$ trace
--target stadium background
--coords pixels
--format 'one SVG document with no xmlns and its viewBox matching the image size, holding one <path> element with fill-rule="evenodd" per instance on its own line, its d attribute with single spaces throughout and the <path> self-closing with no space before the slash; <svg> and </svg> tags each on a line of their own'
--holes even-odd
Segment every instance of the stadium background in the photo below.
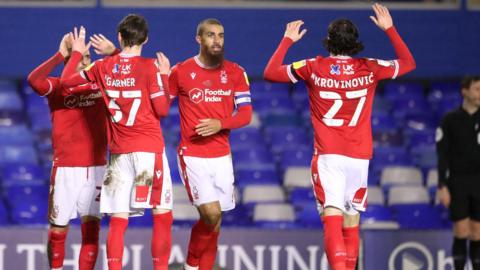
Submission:
<svg viewBox="0 0 480 270">
<path fill-rule="evenodd" d="M 289 51 L 287 62 L 326 53 L 321 46 L 329 21 L 339 17 L 348 17 L 357 24 L 366 49 L 360 56 L 390 59 L 395 55 L 388 39 L 368 18 L 372 13 L 367 2 L 265 1 L 136 1 L 134 6 L 128 1 L 0 1 L 0 171 L 0 269 L 47 269 L 45 252 L 47 195 L 51 153 L 49 114 L 44 100 L 34 94 L 24 80 L 32 69 L 56 52 L 61 36 L 77 25 L 85 25 L 88 33 L 102 33 L 114 41 L 116 23 L 128 13 L 141 13 L 150 23 L 150 37 L 144 51 L 144 56 L 153 56 L 155 51 L 161 50 L 175 63 L 196 54 L 199 48 L 194 39 L 196 25 L 202 18 L 215 17 L 224 22 L 226 33 L 226 57 L 241 64 L 248 71 L 251 81 L 255 118 L 250 127 L 233 132 L 231 138 L 238 188 L 239 207 L 225 216 L 226 229 L 220 240 L 219 264 L 228 269 L 327 269 L 323 252 L 321 227 L 309 186 L 308 167 L 310 162 L 312 133 L 309 121 L 306 91 L 302 85 L 270 84 L 261 80 L 263 69 L 282 36 L 286 22 L 302 18 L 309 31 L 305 38 Z M 370 170 L 369 211 L 362 220 L 362 256 L 359 269 L 451 269 L 449 224 L 444 209 L 436 205 L 434 192 L 436 159 L 434 149 L 434 131 L 440 117 L 447 111 L 460 104 L 459 79 L 466 74 L 479 74 L 480 45 L 480 5 L 478 1 L 438 2 L 388 2 L 395 24 L 417 60 L 417 69 L 406 77 L 379 85 L 373 116 L 375 151 Z M 171 262 L 183 261 L 189 226 L 196 217 L 195 211 L 187 202 L 175 162 L 175 147 L 178 135 L 178 110 L 174 104 L 169 117 L 162 122 L 168 146 L 167 152 L 176 185 L 174 245 Z M 127 234 L 126 269 L 149 269 L 150 220 L 148 216 L 141 219 L 132 219 Z M 65 269 L 73 269 L 79 249 L 79 228 L 72 226 Z M 106 269 L 104 259 L 100 256 L 96 269 Z"/>
</svg>

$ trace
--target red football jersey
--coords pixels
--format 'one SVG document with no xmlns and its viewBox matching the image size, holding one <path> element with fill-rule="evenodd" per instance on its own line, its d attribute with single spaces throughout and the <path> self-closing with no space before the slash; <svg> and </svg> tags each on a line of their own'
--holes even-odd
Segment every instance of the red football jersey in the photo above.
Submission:
<svg viewBox="0 0 480 270">
<path fill-rule="evenodd" d="M 159 153 L 163 152 L 164 147 L 164 143 L 159 121 L 154 112 L 151 99 L 157 98 L 164 95 L 164 91 L 160 75 L 153 59 L 123 54 L 111 56 L 97 61 L 83 71 L 83 76 L 90 81 L 96 82 L 104 93 L 103 97 L 108 109 L 110 115 L 109 128 L 109 142 L 110 152 L 115 154 L 135 152 L 154 152 Z"/>
<path fill-rule="evenodd" d="M 323 58 L 319 56 L 315 58 L 296 62 L 287 67 L 289 76 L 293 83 L 300 79 L 305 81 L 309 92 L 311 116 L 314 132 L 316 154 L 338 154 L 361 159 L 370 159 L 372 155 L 371 113 L 376 86 L 381 79 L 394 78 L 398 75 L 399 69 L 398 61 L 388 61 L 372 59 L 344 57 L 329 57 Z"/>
<path fill-rule="evenodd" d="M 213 118 L 220 119 L 231 117 L 236 107 L 247 106 L 251 105 L 250 91 L 248 79 L 246 73 L 242 67 L 235 63 L 225 60 L 221 66 L 213 69 L 209 69 L 200 62 L 196 56 L 183 62 L 179 63 L 173 67 L 169 78 L 170 94 L 172 98 L 178 96 L 179 108 L 181 120 L 181 140 L 179 146 L 179 150 L 182 154 L 187 156 L 208 157 L 218 157 L 230 154 L 230 146 L 228 141 L 229 131 L 227 128 L 212 136 L 204 137 L 197 135 L 195 131 L 195 126 L 199 124 L 201 119 Z"/>
<path fill-rule="evenodd" d="M 51 113 L 52 127 L 53 165 L 61 167 L 74 167 L 97 166 L 106 165 L 106 148 L 107 144 L 106 135 L 106 110 L 102 98 L 101 92 L 96 84 L 87 84 L 75 87 L 74 92 L 66 91 L 61 87 L 59 78 L 51 77 L 47 79 L 50 85 L 50 89 L 46 95 Z"/>
</svg>

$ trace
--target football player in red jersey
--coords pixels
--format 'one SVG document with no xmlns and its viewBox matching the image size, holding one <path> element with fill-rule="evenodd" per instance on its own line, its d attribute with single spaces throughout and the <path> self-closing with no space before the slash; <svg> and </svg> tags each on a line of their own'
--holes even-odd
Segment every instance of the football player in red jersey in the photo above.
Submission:
<svg viewBox="0 0 480 270">
<path fill-rule="evenodd" d="M 162 53 L 158 53 L 157 60 L 141 57 L 142 46 L 148 41 L 148 24 L 142 16 L 131 14 L 123 18 L 117 27 L 118 37 L 122 50 L 118 55 L 103 58 L 95 62 L 80 73 L 76 73 L 72 65 L 79 61 L 82 54 L 88 46 L 85 42 L 86 31 L 82 26 L 78 34 L 76 30 L 72 36 L 72 62 L 67 65 L 62 74 L 61 84 L 66 87 L 93 81 L 98 84 L 109 113 L 108 130 L 109 148 L 111 155 L 102 189 L 100 204 L 100 212 L 112 215 L 107 241 L 107 251 L 108 267 L 112 270 L 121 269 L 124 245 L 124 234 L 127 227 L 129 216 L 142 215 L 147 208 L 153 208 L 153 233 L 151 250 L 154 270 L 167 270 L 171 247 L 172 203 L 172 187 L 169 168 L 164 149 L 164 143 L 159 119 L 167 114 L 169 108 L 168 93 L 168 74 L 170 67 L 169 60 Z"/>
<path fill-rule="evenodd" d="M 71 54 L 71 42 L 68 34 L 63 37 L 57 53 L 30 73 L 28 77 L 28 82 L 36 93 L 47 98 L 51 114 L 52 128 L 53 164 L 50 186 L 49 210 L 48 258 L 51 269 L 62 269 L 65 251 L 65 241 L 67 236 L 69 220 L 77 217 L 77 212 L 81 219 L 82 243 L 79 259 L 79 270 L 93 270 L 97 259 L 100 215 L 98 198 L 105 170 L 106 160 L 106 121 L 105 106 L 101 98 L 101 93 L 96 83 L 89 83 L 76 87 L 72 92 L 61 86 L 59 77 L 48 77 L 55 67 L 69 59 Z M 90 52 L 86 50 L 81 60 L 76 66 L 76 70 L 80 71 L 90 64 Z M 103 53 L 102 49 L 109 44 L 100 39 L 96 44 L 96 51 Z"/>
<path fill-rule="evenodd" d="M 372 155 L 371 112 L 375 90 L 379 80 L 396 77 L 411 71 L 415 68 L 414 58 L 394 27 L 392 18 L 387 8 L 379 4 L 373 4 L 375 15 L 369 18 L 390 38 L 398 59 L 391 61 L 351 57 L 363 49 L 362 43 L 358 41 L 358 30 L 351 21 L 344 19 L 335 20 L 328 26 L 328 35 L 323 44 L 330 55 L 296 62 L 290 65 L 282 65 L 283 61 L 289 47 L 301 39 L 306 32 L 306 28 L 301 31 L 302 21 L 295 21 L 288 24 L 283 39 L 265 69 L 264 76 L 268 81 L 289 82 L 305 81 L 308 88 L 311 114 L 315 138 L 315 149 L 312 161 L 312 182 L 324 225 L 324 245 L 330 265 L 335 270 L 354 269 L 358 258 L 359 236 L 359 211 L 365 211 L 367 199 L 367 179 L 369 159 Z"/>
<path fill-rule="evenodd" d="M 196 39 L 200 47 L 198 55 L 179 63 L 173 67 L 169 78 L 170 84 L 170 93 L 172 98 L 178 97 L 181 125 L 181 138 L 178 150 L 178 161 L 182 178 L 191 202 L 196 206 L 200 214 L 200 219 L 192 228 L 185 269 L 212 269 L 215 263 L 222 212 L 235 208 L 233 167 L 228 138 L 231 129 L 239 128 L 249 124 L 252 116 L 252 110 L 249 85 L 247 76 L 242 67 L 235 63 L 224 59 L 224 27 L 217 19 L 205 19 L 198 24 Z"/>
</svg>

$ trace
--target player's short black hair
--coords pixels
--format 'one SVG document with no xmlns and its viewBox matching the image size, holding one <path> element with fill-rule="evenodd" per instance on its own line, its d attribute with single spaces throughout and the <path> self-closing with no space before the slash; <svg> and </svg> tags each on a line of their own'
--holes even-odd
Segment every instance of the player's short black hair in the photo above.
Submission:
<svg viewBox="0 0 480 270">
<path fill-rule="evenodd" d="M 196 35 L 199 36 L 203 35 L 205 28 L 206 25 L 216 25 L 223 26 L 223 25 L 218 19 L 214 18 L 209 18 L 202 20 L 197 26 Z"/>
<path fill-rule="evenodd" d="M 136 14 L 129 14 L 121 20 L 117 27 L 117 32 L 121 35 L 124 46 L 130 47 L 136 45 L 140 45 L 145 42 L 148 36 L 148 25 L 146 20 L 143 16 Z"/>
<path fill-rule="evenodd" d="M 480 75 L 476 75 L 472 76 L 473 75 L 468 75 L 463 78 L 461 82 L 461 88 L 464 89 L 469 89 L 474 82 L 480 81 Z"/>
<path fill-rule="evenodd" d="M 323 45 L 328 52 L 334 55 L 343 55 L 352 56 L 362 51 L 364 48 L 363 44 L 358 40 L 359 34 L 357 27 L 350 20 L 346 19 L 338 19 L 332 22 L 331 22 L 328 28 L 328 33 L 327 38 L 323 40 Z"/>
</svg>

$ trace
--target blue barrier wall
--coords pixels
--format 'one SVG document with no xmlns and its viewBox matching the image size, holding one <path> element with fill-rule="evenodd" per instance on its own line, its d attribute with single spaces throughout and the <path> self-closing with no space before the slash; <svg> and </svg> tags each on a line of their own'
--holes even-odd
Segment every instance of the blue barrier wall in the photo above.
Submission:
<svg viewBox="0 0 480 270">
<path fill-rule="evenodd" d="M 260 9 L 179 9 L 171 8 L 139 9 L 111 8 L 1 8 L 0 12 L 0 39 L 1 43 L 0 58 L 2 62 L 0 66 L 0 76 L 23 77 L 39 63 L 55 52 L 62 34 L 70 30 L 74 25 L 84 24 L 89 32 L 102 32 L 110 38 L 115 38 L 115 25 L 125 15 L 134 11 L 145 15 L 149 21 L 151 30 L 150 41 L 145 50 L 145 55 L 152 56 L 155 50 L 162 50 L 170 57 L 172 64 L 196 54 L 198 47 L 194 40 L 194 34 L 197 22 L 205 17 L 217 17 L 226 25 L 226 52 L 228 58 L 238 62 L 246 68 L 251 77 L 260 77 L 264 67 L 282 35 L 285 23 L 298 18 L 303 19 L 309 31 L 304 39 L 292 49 L 288 56 L 289 61 L 326 53 L 320 45 L 328 24 L 334 18 L 347 17 L 353 20 L 359 27 L 366 49 L 362 56 L 381 58 L 394 58 L 394 53 L 387 38 L 367 17 L 373 13 L 369 10 L 314 10 Z M 480 73 L 477 62 L 480 58 L 480 33 L 477 28 L 480 23 L 480 12 L 470 12 L 463 10 L 393 10 L 392 13 L 397 27 L 417 59 L 417 70 L 410 77 L 456 77 L 468 73 Z"/>
</svg>

